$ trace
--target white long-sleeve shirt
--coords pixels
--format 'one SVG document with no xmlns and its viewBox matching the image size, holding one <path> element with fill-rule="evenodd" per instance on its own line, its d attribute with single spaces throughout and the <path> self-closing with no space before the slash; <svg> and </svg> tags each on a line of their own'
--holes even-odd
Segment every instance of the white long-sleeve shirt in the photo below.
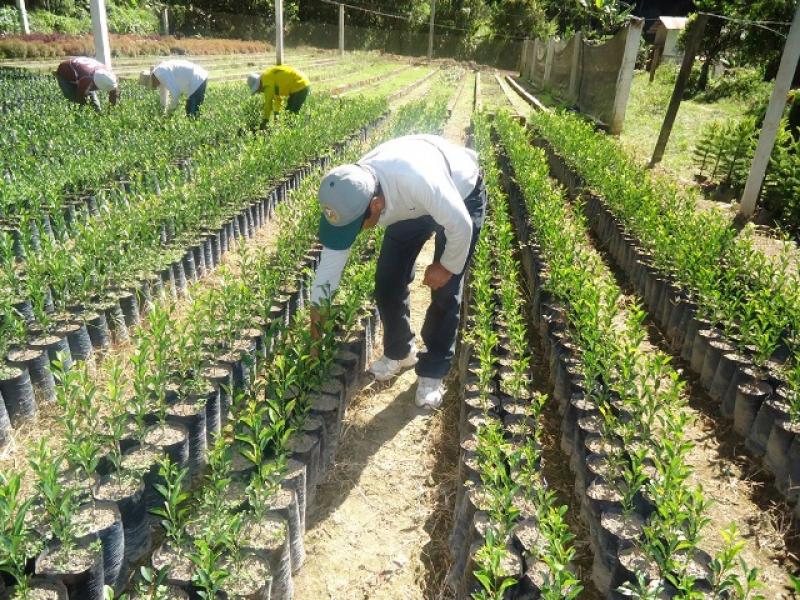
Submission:
<svg viewBox="0 0 800 600">
<path fill-rule="evenodd" d="M 431 135 L 415 135 L 394 139 L 378 146 L 357 162 L 372 168 L 380 184 L 386 203 L 378 222 L 381 227 L 404 220 L 430 215 L 444 230 L 446 242 L 440 262 L 450 273 L 459 274 L 463 271 L 469 251 L 473 224 L 463 200 L 474 190 L 479 174 L 478 158 L 474 151 L 451 143 L 442 137 Z M 324 246 L 312 290 L 312 302 L 319 304 L 323 298 L 329 297 L 338 287 L 350 250 L 334 250 Z"/>
<path fill-rule="evenodd" d="M 168 114 L 175 110 L 182 95 L 189 96 L 195 92 L 208 78 L 208 72 L 198 65 L 182 59 L 173 59 L 161 62 L 153 69 L 153 73 L 159 82 L 159 89 L 162 109 L 166 109 Z"/>
</svg>

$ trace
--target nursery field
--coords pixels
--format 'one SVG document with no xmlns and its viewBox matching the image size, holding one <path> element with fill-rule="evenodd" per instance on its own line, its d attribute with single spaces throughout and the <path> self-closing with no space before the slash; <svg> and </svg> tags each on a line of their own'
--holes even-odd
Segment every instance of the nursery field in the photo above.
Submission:
<svg viewBox="0 0 800 600">
<path fill-rule="evenodd" d="M 122 103 L 99 114 L 65 103 L 52 79 L 26 63 L 0 72 L 0 168 L 0 596 L 19 599 L 348 598 L 489 599 L 794 599 L 792 576 L 798 574 L 800 503 L 800 281 L 789 261 L 772 260 L 718 211 L 701 211 L 661 175 L 645 171 L 619 144 L 571 113 L 533 113 L 498 71 L 445 64 L 418 64 L 372 53 L 339 55 L 304 48 L 287 57 L 310 76 L 313 91 L 299 115 L 283 114 L 259 132 L 260 97 L 251 97 L 241 79 L 272 57 L 202 56 L 213 77 L 198 119 L 159 117 L 157 96 L 122 78 Z M 476 149 L 489 195 L 487 215 L 464 287 L 460 337 L 443 407 L 430 413 L 413 406 L 412 372 L 383 385 L 371 381 L 366 366 L 382 353 L 382 328 L 372 295 L 381 229 L 359 235 L 320 339 L 310 333 L 310 286 L 319 257 L 317 188 L 325 171 L 399 135 L 439 133 Z M 422 251 L 411 291 L 410 318 L 418 328 L 431 297 L 420 281 L 434 253 L 431 242 Z M 152 59 L 119 59 L 119 74 L 132 76 Z"/>
</svg>

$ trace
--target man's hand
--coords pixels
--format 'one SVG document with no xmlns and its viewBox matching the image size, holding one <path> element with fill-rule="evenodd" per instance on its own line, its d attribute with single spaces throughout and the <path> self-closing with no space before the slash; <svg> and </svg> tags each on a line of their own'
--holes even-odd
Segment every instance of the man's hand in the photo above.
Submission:
<svg viewBox="0 0 800 600">
<path fill-rule="evenodd" d="M 438 290 L 447 284 L 453 275 L 452 273 L 445 268 L 438 262 L 434 262 L 426 268 L 423 284 L 429 287 L 433 290 Z"/>
</svg>

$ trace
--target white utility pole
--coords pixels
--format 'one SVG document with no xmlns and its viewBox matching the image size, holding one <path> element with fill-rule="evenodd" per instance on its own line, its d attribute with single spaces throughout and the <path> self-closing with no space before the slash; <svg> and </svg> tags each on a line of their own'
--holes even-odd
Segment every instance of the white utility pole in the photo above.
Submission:
<svg viewBox="0 0 800 600">
<path fill-rule="evenodd" d="M 96 60 L 111 68 L 111 54 L 107 23 L 105 0 L 91 0 L 90 9 L 95 48 L 95 56 Z"/>
<path fill-rule="evenodd" d="M 635 17 L 630 19 L 627 29 L 623 57 L 616 85 L 613 111 L 609 126 L 609 133 L 616 135 L 620 134 L 623 128 L 624 121 L 632 84 L 636 59 L 644 23 L 644 19 Z"/>
<path fill-rule="evenodd" d="M 276 37 L 276 64 L 279 65 L 283 64 L 283 49 L 283 0 L 275 0 L 275 15 Z"/>
<path fill-rule="evenodd" d="M 781 119 L 786 105 L 787 97 L 800 56 L 800 6 L 798 4 L 784 49 L 768 107 L 762 126 L 756 151 L 741 200 L 739 214 L 747 218 L 751 217 L 755 211 L 756 203 L 771 156 Z"/>
<path fill-rule="evenodd" d="M 428 56 L 428 61 L 432 60 L 433 54 L 434 31 L 435 11 L 435 6 L 436 0 L 431 0 L 431 7 L 430 20 L 429 33 Z"/>
<path fill-rule="evenodd" d="M 344 57 L 345 36 L 344 38 L 345 15 L 345 8 L 344 4 L 339 4 L 339 50 L 340 56 Z"/>
<path fill-rule="evenodd" d="M 19 15 L 20 23 L 23 34 L 28 35 L 30 34 L 30 29 L 25 1 L 23 0 L 16 0 L 16 3 Z"/>
</svg>

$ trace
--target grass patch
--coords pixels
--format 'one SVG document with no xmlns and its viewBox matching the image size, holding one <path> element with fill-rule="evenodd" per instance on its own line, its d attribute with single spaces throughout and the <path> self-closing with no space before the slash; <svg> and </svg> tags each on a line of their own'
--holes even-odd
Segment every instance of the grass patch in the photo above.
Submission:
<svg viewBox="0 0 800 600">
<path fill-rule="evenodd" d="M 650 84 L 648 74 L 644 72 L 637 72 L 634 77 L 623 131 L 619 138 L 623 147 L 641 162 L 649 162 L 664 118 L 674 85 L 672 78 L 658 77 Z M 688 178 L 697 171 L 691 155 L 705 125 L 714 120 L 738 119 L 745 115 L 748 105 L 744 102 L 727 98 L 711 103 L 706 103 L 693 100 L 684 100 L 680 106 L 662 163 L 664 169 L 684 178 Z"/>
</svg>

